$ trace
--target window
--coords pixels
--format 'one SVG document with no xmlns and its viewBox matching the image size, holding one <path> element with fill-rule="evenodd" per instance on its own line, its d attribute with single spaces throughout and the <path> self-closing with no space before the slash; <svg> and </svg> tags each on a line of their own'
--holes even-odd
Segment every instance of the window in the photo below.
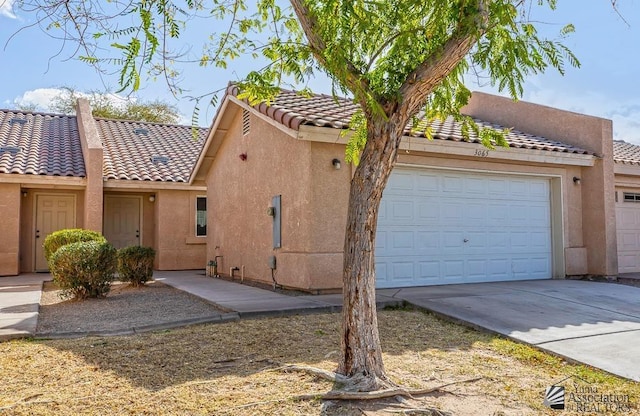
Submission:
<svg viewBox="0 0 640 416">
<path fill-rule="evenodd" d="M 207 218 L 206 197 L 196 197 L 196 236 L 206 236 Z"/>
<path fill-rule="evenodd" d="M 640 194 L 634 193 L 630 193 L 624 192 L 623 194 L 625 203 L 626 202 L 640 202 Z"/>
</svg>

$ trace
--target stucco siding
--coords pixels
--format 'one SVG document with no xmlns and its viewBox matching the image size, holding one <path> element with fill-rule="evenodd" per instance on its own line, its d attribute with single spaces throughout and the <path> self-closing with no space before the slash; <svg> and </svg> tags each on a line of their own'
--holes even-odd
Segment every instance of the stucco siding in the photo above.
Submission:
<svg viewBox="0 0 640 416">
<path fill-rule="evenodd" d="M 297 141 L 254 115 L 251 116 L 249 134 L 242 135 L 242 113 L 238 112 L 218 152 L 207 177 L 208 199 L 208 259 L 212 261 L 215 256 L 224 256 L 219 261 L 220 272 L 228 275 L 232 267 L 238 267 L 235 277 L 240 277 L 244 269 L 244 277 L 268 284 L 273 283 L 268 257 L 276 255 L 277 266 L 273 276 L 279 285 L 294 287 L 308 286 L 306 272 L 308 260 L 306 254 L 313 250 L 313 240 L 310 217 L 314 211 L 311 186 L 311 143 Z M 273 249 L 273 217 L 269 216 L 267 211 L 275 195 L 281 195 L 281 227 L 282 247 Z"/>
<path fill-rule="evenodd" d="M 161 190 L 156 193 L 154 205 L 155 213 L 155 228 L 157 269 L 162 270 L 173 270 L 204 269 L 206 265 L 206 239 L 195 240 L 195 229 L 194 222 L 195 214 L 194 203 L 196 196 L 200 195 L 200 192 L 190 191 Z"/>
<path fill-rule="evenodd" d="M 0 213 L 2 216 L 0 223 L 0 254 L 0 276 L 15 275 L 19 274 L 19 265 L 20 211 L 21 199 L 20 186 L 17 184 L 0 184 Z"/>
</svg>

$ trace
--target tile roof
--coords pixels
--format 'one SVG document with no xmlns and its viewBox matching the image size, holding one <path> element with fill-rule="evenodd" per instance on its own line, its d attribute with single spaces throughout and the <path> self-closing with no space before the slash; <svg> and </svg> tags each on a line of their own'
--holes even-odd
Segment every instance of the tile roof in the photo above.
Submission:
<svg viewBox="0 0 640 416">
<path fill-rule="evenodd" d="M 629 143 L 622 140 L 614 140 L 613 144 L 614 162 L 616 163 L 631 164 L 635 164 L 640 165 L 640 145 Z"/>
<path fill-rule="evenodd" d="M 206 140 L 208 129 L 197 128 L 195 138 L 191 126 L 168 125 L 164 124 L 104 119 L 95 119 L 104 150 L 103 176 L 108 179 L 127 180 L 180 182 L 188 182 L 199 155 Z"/>
<path fill-rule="evenodd" d="M 72 116 L 4 110 L 0 110 L 0 173 L 9 174 L 43 175 L 52 176 L 85 177 L 86 173 L 76 118 Z"/>
<path fill-rule="evenodd" d="M 358 105 L 347 99 L 317 94 L 310 97 L 305 97 L 293 91 L 281 90 L 281 92 L 270 106 L 262 102 L 252 107 L 278 122 L 295 130 L 299 130 L 301 125 L 308 125 L 341 129 L 348 128 L 350 118 L 358 110 Z M 592 154 L 587 150 L 557 141 L 542 137 L 529 134 L 515 130 L 511 130 L 506 137 L 509 147 L 581 154 Z M 432 133 L 434 139 L 462 142 L 466 142 L 461 133 L 461 125 L 450 117 L 443 121 L 437 120 L 431 123 Z M 426 124 L 422 123 L 415 129 L 406 128 L 405 134 L 416 137 L 424 137 Z M 479 126 L 502 130 L 506 127 L 474 119 Z M 236 85 L 230 85 L 227 89 L 227 94 L 235 96 L 239 93 Z M 472 133 L 468 142 L 480 143 L 480 140 Z"/>
</svg>

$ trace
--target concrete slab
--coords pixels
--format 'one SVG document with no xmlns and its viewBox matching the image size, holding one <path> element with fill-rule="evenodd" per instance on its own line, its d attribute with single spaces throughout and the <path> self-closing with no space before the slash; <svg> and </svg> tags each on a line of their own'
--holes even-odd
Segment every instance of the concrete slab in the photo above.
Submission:
<svg viewBox="0 0 640 416">
<path fill-rule="evenodd" d="M 614 333 L 588 337 L 569 339 L 540 344 L 539 347 L 576 361 L 582 362 L 620 376 L 640 382 L 640 356 L 637 349 L 640 344 L 640 331 L 635 331 Z"/>
<path fill-rule="evenodd" d="M 0 340 L 5 340 L 28 337 L 34 335 L 36 330 L 42 285 L 45 280 L 50 280 L 50 275 L 46 274 L 24 274 L 26 275 L 7 277 L 0 277 Z"/>
<path fill-rule="evenodd" d="M 640 359 L 636 352 L 640 341 L 640 288 L 597 282 L 562 280 L 535 281 L 506 282 L 404 289 L 398 291 L 394 296 L 421 307 L 469 324 L 547 349 L 571 359 L 600 368 L 620 376 L 640 381 Z"/>
</svg>

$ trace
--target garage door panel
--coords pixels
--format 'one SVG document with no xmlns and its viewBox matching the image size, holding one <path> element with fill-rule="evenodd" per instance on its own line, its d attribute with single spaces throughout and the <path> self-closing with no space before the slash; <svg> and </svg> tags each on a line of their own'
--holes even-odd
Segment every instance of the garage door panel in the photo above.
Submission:
<svg viewBox="0 0 640 416">
<path fill-rule="evenodd" d="M 434 174 L 418 174 L 418 179 L 415 188 L 415 194 L 425 193 L 431 195 L 439 191 L 439 185 L 438 176 Z"/>
<path fill-rule="evenodd" d="M 417 248 L 420 254 L 429 254 L 431 255 L 439 253 L 439 248 L 441 244 L 440 233 L 436 231 L 417 231 L 417 235 L 416 239 L 417 243 Z"/>
<path fill-rule="evenodd" d="M 418 261 L 418 268 L 419 272 L 418 279 L 425 284 L 429 284 L 429 282 L 437 281 L 440 277 L 440 261 Z"/>
<path fill-rule="evenodd" d="M 437 222 L 439 218 L 438 215 L 439 207 L 436 202 L 430 203 L 424 203 L 416 202 L 417 212 L 417 217 L 420 221 L 420 223 L 433 223 Z"/>
<path fill-rule="evenodd" d="M 462 178 L 458 176 L 447 176 L 445 175 L 442 179 L 441 185 L 442 193 L 446 195 L 451 195 L 455 196 L 462 193 L 464 189 L 464 182 Z"/>
<path fill-rule="evenodd" d="M 548 180 L 532 178 L 505 178 L 492 175 L 461 172 L 442 172 L 423 169 L 397 168 L 388 184 L 392 189 L 385 189 L 381 206 L 385 207 L 387 215 L 379 217 L 379 236 L 384 235 L 385 242 L 376 246 L 376 264 L 383 269 L 378 271 L 378 287 L 402 287 L 420 285 L 547 278 L 551 278 L 551 235 L 549 191 Z M 511 193 L 512 189 L 518 189 L 518 198 Z M 402 188 L 392 188 L 397 182 Z M 395 207 L 390 216 L 390 207 Z"/>
</svg>

